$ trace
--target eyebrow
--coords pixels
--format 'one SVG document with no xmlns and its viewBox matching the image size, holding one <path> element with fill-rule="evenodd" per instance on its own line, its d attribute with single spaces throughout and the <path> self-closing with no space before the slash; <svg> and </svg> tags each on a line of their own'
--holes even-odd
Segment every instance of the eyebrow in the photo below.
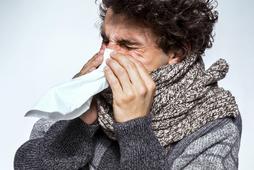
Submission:
<svg viewBox="0 0 254 170">
<path fill-rule="evenodd" d="M 141 45 L 142 44 L 134 40 L 126 39 L 122 38 L 116 41 L 118 42 L 116 43 L 124 45 L 137 46 Z M 109 39 L 104 31 L 101 29 L 100 33 L 102 38 L 106 40 L 110 40 Z"/>
</svg>

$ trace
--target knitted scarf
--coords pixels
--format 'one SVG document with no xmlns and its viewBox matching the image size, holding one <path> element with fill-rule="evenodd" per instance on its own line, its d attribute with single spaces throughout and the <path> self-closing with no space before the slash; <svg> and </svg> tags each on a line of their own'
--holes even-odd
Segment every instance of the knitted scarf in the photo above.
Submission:
<svg viewBox="0 0 254 170">
<path fill-rule="evenodd" d="M 197 130 L 207 123 L 214 120 L 228 116 L 235 117 L 239 114 L 239 110 L 234 98 L 230 92 L 218 86 L 217 82 L 225 77 L 229 67 L 227 63 L 224 59 L 220 59 L 210 66 L 210 68 L 206 70 L 201 56 L 192 55 L 187 57 L 179 63 L 175 64 L 162 66 L 151 72 L 151 75 L 156 84 L 156 90 L 152 106 L 149 113 L 152 119 L 152 128 L 161 145 L 165 147 L 170 147 L 170 144 L 178 141 Z M 114 121 L 113 117 L 112 100 L 112 92 L 109 87 L 97 95 L 96 100 L 97 104 L 98 120 L 105 133 L 112 139 L 116 139 L 115 133 L 112 125 Z"/>
</svg>

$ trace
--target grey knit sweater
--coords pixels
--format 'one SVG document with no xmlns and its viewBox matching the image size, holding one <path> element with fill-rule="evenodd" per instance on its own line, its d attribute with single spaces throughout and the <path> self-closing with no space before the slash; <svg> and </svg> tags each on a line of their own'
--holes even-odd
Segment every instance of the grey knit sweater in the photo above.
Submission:
<svg viewBox="0 0 254 170">
<path fill-rule="evenodd" d="M 194 133 L 173 144 L 171 148 L 167 151 L 160 145 L 151 128 L 151 121 L 150 117 L 146 117 L 140 118 L 123 123 L 115 123 L 114 126 L 117 136 L 117 141 L 110 140 L 103 132 L 99 125 L 88 125 L 84 123 L 78 118 L 71 120 L 52 122 L 42 119 L 36 122 L 33 129 L 29 140 L 18 149 L 15 156 L 14 165 L 15 169 L 31 169 L 35 170 L 39 169 L 52 170 L 50 169 L 63 170 L 87 169 L 96 170 L 121 170 L 125 169 L 140 170 L 150 170 L 171 169 L 176 170 L 180 169 L 215 170 L 227 169 L 232 170 L 238 169 L 238 155 L 240 143 L 241 131 L 241 119 L 239 115 L 236 119 L 230 118 L 219 119 L 207 124 Z"/>
</svg>

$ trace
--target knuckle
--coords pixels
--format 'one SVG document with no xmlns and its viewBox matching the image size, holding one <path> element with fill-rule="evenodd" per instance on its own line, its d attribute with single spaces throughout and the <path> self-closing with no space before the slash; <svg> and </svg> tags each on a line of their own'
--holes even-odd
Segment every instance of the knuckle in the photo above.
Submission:
<svg viewBox="0 0 254 170">
<path fill-rule="evenodd" d="M 121 75 L 126 75 L 127 74 L 125 70 L 121 68 L 118 68 L 117 70 L 120 76 Z"/>
<path fill-rule="evenodd" d="M 119 99 L 121 103 L 126 103 L 132 101 L 135 97 L 136 96 L 132 93 L 129 93 L 123 96 Z"/>
<path fill-rule="evenodd" d="M 125 99 L 128 101 L 130 101 L 134 99 L 135 97 L 136 96 L 132 93 L 128 93 L 130 94 L 127 94 Z"/>
<path fill-rule="evenodd" d="M 142 87 L 139 89 L 139 93 L 141 96 L 145 96 L 147 93 L 148 92 L 146 87 Z"/>
<path fill-rule="evenodd" d="M 127 67 L 127 69 L 132 70 L 136 68 L 134 64 L 130 62 L 128 62 Z"/>
<path fill-rule="evenodd" d="M 122 105 L 121 104 L 121 101 L 118 99 L 120 98 L 116 99 L 113 101 L 115 105 L 116 104 L 118 106 Z"/>
<path fill-rule="evenodd" d="M 119 98 L 115 99 L 116 104 L 120 106 L 121 105 L 125 103 L 125 99 L 122 97 L 117 97 Z"/>
</svg>

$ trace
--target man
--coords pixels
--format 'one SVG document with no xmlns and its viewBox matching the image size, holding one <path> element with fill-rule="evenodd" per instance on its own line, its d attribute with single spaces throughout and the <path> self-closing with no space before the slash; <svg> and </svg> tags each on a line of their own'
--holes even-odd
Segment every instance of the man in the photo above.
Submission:
<svg viewBox="0 0 254 170">
<path fill-rule="evenodd" d="M 239 111 L 234 99 L 230 92 L 218 87 L 217 81 L 225 77 L 228 70 L 228 66 L 224 59 L 219 60 L 206 71 L 201 57 L 206 49 L 211 47 L 213 39 L 212 32 L 217 16 L 213 2 L 208 0 L 102 0 L 101 11 L 102 22 L 101 33 L 103 41 L 100 51 L 88 61 L 77 76 L 80 76 L 96 69 L 102 62 L 102 56 L 106 47 L 114 50 L 104 71 L 110 87 L 94 97 L 91 108 L 79 118 L 54 122 L 42 119 L 35 124 L 29 140 L 19 148 L 15 156 L 14 168 L 19 169 L 209 169 L 238 169 L 238 154 L 240 145 L 241 127 L 241 121 Z"/>
</svg>

